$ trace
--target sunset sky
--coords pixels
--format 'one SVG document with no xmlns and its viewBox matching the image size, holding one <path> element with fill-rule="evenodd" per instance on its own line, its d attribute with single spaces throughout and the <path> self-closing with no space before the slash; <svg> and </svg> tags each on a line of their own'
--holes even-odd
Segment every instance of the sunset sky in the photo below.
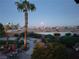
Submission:
<svg viewBox="0 0 79 59">
<path fill-rule="evenodd" d="M 79 5 L 78 5 L 73 1 L 75 0 L 29 0 L 30 2 L 35 4 L 36 6 L 36 10 L 33 12 L 29 12 L 29 26 L 40 26 L 42 24 L 46 26 L 68 26 L 79 25 Z M 23 12 L 18 11 L 16 5 L 15 6 L 15 1 L 18 1 L 16 0 L 0 0 L 0 23 L 6 24 L 10 22 L 10 23 L 17 24 L 19 23 L 21 26 L 24 26 L 24 16 Z"/>
</svg>

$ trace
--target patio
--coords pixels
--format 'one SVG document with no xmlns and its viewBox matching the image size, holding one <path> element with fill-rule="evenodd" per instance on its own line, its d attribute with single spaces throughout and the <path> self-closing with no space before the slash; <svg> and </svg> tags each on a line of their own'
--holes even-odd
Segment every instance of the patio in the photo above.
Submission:
<svg viewBox="0 0 79 59">
<path fill-rule="evenodd" d="M 15 56 L 16 56 L 16 54 L 17 54 L 18 57 L 18 59 L 31 59 L 31 56 L 33 51 L 33 48 L 34 48 L 35 44 L 34 41 L 37 40 L 35 38 L 29 38 L 29 49 L 27 51 L 23 51 L 19 53 L 15 53 Z M 5 55 L 5 54 L 2 54 L 0 53 L 0 59 L 16 59 L 11 57 L 13 55 L 13 53 L 10 53 Z M 8 58 L 9 57 L 9 58 Z M 10 57 L 11 57 L 11 58 Z"/>
</svg>

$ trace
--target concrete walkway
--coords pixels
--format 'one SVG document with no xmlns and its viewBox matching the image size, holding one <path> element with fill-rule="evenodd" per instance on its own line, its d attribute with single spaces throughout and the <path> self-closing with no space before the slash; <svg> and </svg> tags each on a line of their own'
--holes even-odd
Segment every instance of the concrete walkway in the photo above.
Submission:
<svg viewBox="0 0 79 59">
<path fill-rule="evenodd" d="M 33 52 L 33 49 L 35 45 L 34 40 L 35 42 L 34 38 L 30 38 L 29 45 L 30 46 L 28 51 L 27 51 L 23 53 L 19 54 L 19 59 L 31 59 L 31 56 Z"/>
<path fill-rule="evenodd" d="M 0 59 L 7 59 L 7 56 L 3 55 L 0 53 Z"/>
</svg>

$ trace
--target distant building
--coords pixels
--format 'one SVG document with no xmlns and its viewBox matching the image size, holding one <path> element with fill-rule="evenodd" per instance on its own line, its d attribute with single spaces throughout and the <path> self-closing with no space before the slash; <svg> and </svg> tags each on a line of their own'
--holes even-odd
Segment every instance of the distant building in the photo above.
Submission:
<svg viewBox="0 0 79 59">
<path fill-rule="evenodd" d="M 19 29 L 19 24 L 16 24 L 16 25 L 8 23 L 9 24 L 4 25 L 5 32 L 6 31 L 11 30 L 15 30 Z"/>
</svg>

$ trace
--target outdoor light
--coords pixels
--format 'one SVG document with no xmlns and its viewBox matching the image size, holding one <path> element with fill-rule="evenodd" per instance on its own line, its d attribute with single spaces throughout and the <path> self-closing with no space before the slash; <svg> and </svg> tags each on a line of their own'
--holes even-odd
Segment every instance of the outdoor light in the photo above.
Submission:
<svg viewBox="0 0 79 59">
<path fill-rule="evenodd" d="M 79 0 L 73 0 L 78 4 L 79 4 Z"/>
</svg>

